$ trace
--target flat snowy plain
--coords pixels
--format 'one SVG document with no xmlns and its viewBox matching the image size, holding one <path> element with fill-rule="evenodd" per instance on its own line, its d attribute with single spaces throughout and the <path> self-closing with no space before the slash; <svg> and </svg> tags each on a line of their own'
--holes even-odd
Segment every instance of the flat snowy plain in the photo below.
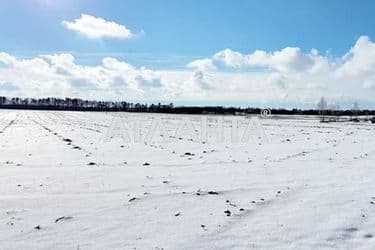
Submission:
<svg viewBox="0 0 375 250">
<path fill-rule="evenodd" d="M 367 123 L 321 123 L 317 120 L 297 118 L 293 119 L 260 119 L 261 123 L 268 138 L 268 142 L 255 139 L 247 143 L 235 143 L 193 142 L 187 135 L 174 142 L 133 143 L 125 142 L 119 138 L 105 139 L 114 114 L 100 113 L 0 110 L 0 249 L 375 249 L 375 125 Z M 182 116 L 174 115 L 159 115 L 163 117 L 171 129 Z M 157 115 L 130 114 L 135 117 L 147 119 Z M 198 122 L 200 116 L 186 116 Z"/>
</svg>

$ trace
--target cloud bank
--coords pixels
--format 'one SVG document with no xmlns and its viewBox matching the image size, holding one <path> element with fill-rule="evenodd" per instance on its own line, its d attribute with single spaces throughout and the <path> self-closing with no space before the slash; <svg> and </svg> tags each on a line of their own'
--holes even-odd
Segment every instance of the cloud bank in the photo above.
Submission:
<svg viewBox="0 0 375 250">
<path fill-rule="evenodd" d="M 327 55 L 322 55 L 315 48 L 306 53 L 296 47 L 289 47 L 276 51 L 268 51 L 259 50 L 246 54 L 228 49 L 221 50 L 209 57 L 203 58 L 187 63 L 185 70 L 166 69 L 162 70 L 154 70 L 143 67 L 136 67 L 124 61 L 111 57 L 103 58 L 99 65 L 83 65 L 77 64 L 73 55 L 67 54 L 40 55 L 34 58 L 25 59 L 16 57 L 7 53 L 0 53 L 0 90 L 3 95 L 40 96 L 68 96 L 86 98 L 147 101 L 170 101 L 177 102 L 186 101 L 197 104 L 213 103 L 218 104 L 270 104 L 275 103 L 282 106 L 289 103 L 296 103 L 313 106 L 317 103 L 321 96 L 325 96 L 331 103 L 351 102 L 356 99 L 366 107 L 375 108 L 375 43 L 365 36 L 361 36 L 344 56 L 337 58 L 332 58 Z"/>
</svg>

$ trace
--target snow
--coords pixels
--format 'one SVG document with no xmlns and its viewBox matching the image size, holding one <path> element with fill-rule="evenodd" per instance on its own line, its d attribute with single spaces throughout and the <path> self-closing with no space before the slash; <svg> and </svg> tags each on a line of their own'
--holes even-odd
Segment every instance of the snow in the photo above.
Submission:
<svg viewBox="0 0 375 250">
<path fill-rule="evenodd" d="M 367 123 L 321 123 L 317 120 L 292 117 L 285 119 L 260 119 L 269 141 L 255 139 L 248 143 L 232 143 L 228 140 L 223 143 L 190 141 L 188 137 L 172 142 L 129 143 L 117 138 L 108 141 L 104 140 L 115 114 L 107 113 L 98 113 L 39 111 L 17 111 L 1 110 L 0 115 L 0 215 L 0 249 L 360 249 L 373 249 L 375 245 L 375 168 L 375 125 Z M 168 122 L 169 128 L 176 127 L 182 115 L 128 114 L 134 117 L 149 120 L 159 115 Z M 193 120 L 196 127 L 201 116 L 183 116 Z M 230 130 L 229 124 L 225 123 L 226 131 Z M 145 128 L 151 123 L 146 121 Z"/>
</svg>

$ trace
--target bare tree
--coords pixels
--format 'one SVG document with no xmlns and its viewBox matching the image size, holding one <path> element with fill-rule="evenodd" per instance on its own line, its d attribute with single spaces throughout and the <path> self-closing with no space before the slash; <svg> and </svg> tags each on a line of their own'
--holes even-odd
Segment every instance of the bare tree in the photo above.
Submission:
<svg viewBox="0 0 375 250">
<path fill-rule="evenodd" d="M 327 109 L 328 109 L 327 102 L 323 96 L 322 96 L 320 100 L 317 105 L 317 107 L 319 111 L 321 118 L 322 123 L 324 120 L 324 114 Z"/>
<path fill-rule="evenodd" d="M 358 113 L 360 109 L 359 103 L 356 101 L 355 100 L 352 106 L 352 112 L 354 116 L 355 117 L 351 119 L 358 121 L 356 120 L 358 120 Z"/>
</svg>

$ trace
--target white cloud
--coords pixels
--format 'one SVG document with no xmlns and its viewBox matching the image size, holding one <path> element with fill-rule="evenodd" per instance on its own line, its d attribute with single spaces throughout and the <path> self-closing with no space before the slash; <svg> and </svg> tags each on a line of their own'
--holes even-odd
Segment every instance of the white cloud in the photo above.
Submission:
<svg viewBox="0 0 375 250">
<path fill-rule="evenodd" d="M 214 65 L 212 60 L 207 58 L 203 58 L 205 59 L 199 59 L 191 62 L 187 64 L 187 67 L 199 70 L 210 71 L 216 70 L 216 69 L 215 65 Z"/>
<path fill-rule="evenodd" d="M 342 59 L 343 63 L 341 67 L 337 71 L 337 76 L 342 77 L 357 77 L 364 78 L 374 76 L 375 70 L 375 43 L 371 42 L 369 38 L 365 36 L 361 36 L 357 41 L 355 45 L 351 48 L 349 52 L 344 55 Z"/>
<path fill-rule="evenodd" d="M 15 58 L 8 54 L 3 52 L 0 52 L 0 62 L 4 64 L 5 65 L 9 65 L 13 64 L 16 60 Z"/>
<path fill-rule="evenodd" d="M 301 52 L 300 48 L 294 47 L 287 47 L 279 51 L 269 52 L 258 50 L 250 54 L 245 54 L 227 49 L 220 51 L 213 55 L 212 59 L 217 63 L 218 62 L 223 63 L 225 66 L 235 68 L 266 68 L 270 70 L 274 70 L 285 73 L 299 72 L 304 71 L 309 72 L 307 71 L 313 72 L 323 70 L 323 67 L 329 67 L 328 63 L 325 58 L 319 55 L 316 49 L 311 50 L 311 52 L 307 54 Z"/>
<path fill-rule="evenodd" d="M 118 98 L 123 94 L 122 98 L 140 98 L 145 94 L 150 94 L 153 90 L 162 88 L 162 83 L 158 73 L 143 67 L 137 68 L 125 62 L 120 61 L 114 58 L 103 58 L 101 64 L 94 66 L 80 65 L 75 63 L 74 55 L 68 54 L 43 55 L 30 59 L 23 59 L 17 58 L 6 53 L 0 53 L 0 62 L 5 63 L 0 68 L 0 83 L 5 90 L 10 89 L 14 92 L 8 94 L 15 95 L 14 91 L 18 90 L 17 94 L 24 96 L 75 96 L 85 98 Z M 9 88 L 9 83 L 12 83 L 12 88 Z"/>
<path fill-rule="evenodd" d="M 67 21 L 62 22 L 63 26 L 70 30 L 77 32 L 91 39 L 109 38 L 124 39 L 128 39 L 132 37 L 133 33 L 126 26 L 110 21 L 108 21 L 102 18 L 89 15 L 85 14 L 82 14 L 81 17 L 71 22 Z"/>
<path fill-rule="evenodd" d="M 192 69 L 194 70 L 191 74 L 189 79 L 186 83 L 192 91 L 198 92 L 202 90 L 210 90 L 214 88 L 213 85 L 212 76 L 210 72 L 214 71 L 216 70 L 216 66 L 214 65 L 212 60 L 207 58 L 203 58 L 205 59 L 199 59 L 191 62 L 187 64 L 187 67 Z"/>
<path fill-rule="evenodd" d="M 304 54 L 299 47 L 287 47 L 278 51 L 265 52 L 261 49 L 249 54 L 245 54 L 229 49 L 225 49 L 216 53 L 209 58 L 199 59 L 187 65 L 194 66 L 204 72 L 210 72 L 214 89 L 224 92 L 226 98 L 231 95 L 231 90 L 235 91 L 238 97 L 245 94 L 253 99 L 258 100 L 301 102 L 312 102 L 323 95 L 338 101 L 354 99 L 360 99 L 374 103 L 373 97 L 375 88 L 375 44 L 367 36 L 361 36 L 347 54 L 340 59 L 334 59 L 319 54 L 318 50 L 314 49 Z M 233 77 L 225 80 L 225 86 L 220 86 L 220 82 L 225 78 L 221 70 L 228 71 L 228 69 L 236 69 L 228 74 Z M 254 96 L 259 88 L 263 90 L 262 94 Z M 241 76 L 235 80 L 234 76 Z M 212 92 L 209 97 L 214 97 Z M 269 99 L 271 96 L 276 99 Z"/>
</svg>

